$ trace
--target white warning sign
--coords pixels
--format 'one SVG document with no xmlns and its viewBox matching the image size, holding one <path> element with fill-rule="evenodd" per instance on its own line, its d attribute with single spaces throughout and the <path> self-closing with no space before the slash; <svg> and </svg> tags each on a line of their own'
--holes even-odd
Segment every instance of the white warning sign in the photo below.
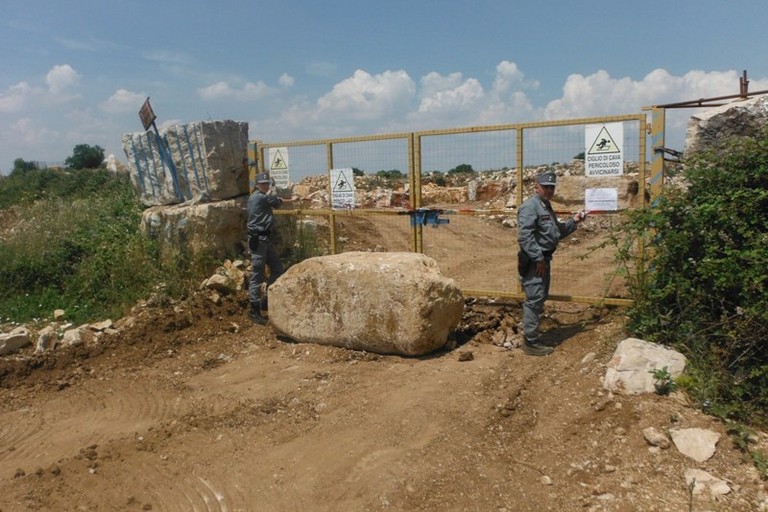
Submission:
<svg viewBox="0 0 768 512">
<path fill-rule="evenodd" d="M 585 189 L 585 209 L 590 212 L 605 211 L 618 211 L 618 189 L 614 188 L 598 188 L 594 189 Z"/>
<path fill-rule="evenodd" d="M 340 169 L 331 169 L 330 174 L 331 181 L 332 209 L 350 209 L 355 207 L 355 190 L 353 169 L 349 168 L 342 168 Z"/>
<path fill-rule="evenodd" d="M 270 147 L 268 150 L 269 172 L 270 176 L 274 181 L 276 187 L 285 188 L 289 187 L 290 183 L 289 168 L 288 149 L 287 147 Z"/>
<path fill-rule="evenodd" d="M 623 153 L 622 149 L 623 137 L 623 123 L 611 123 L 610 124 L 590 125 L 585 125 L 585 176 L 597 177 L 614 176 L 619 176 L 623 174 Z"/>
</svg>

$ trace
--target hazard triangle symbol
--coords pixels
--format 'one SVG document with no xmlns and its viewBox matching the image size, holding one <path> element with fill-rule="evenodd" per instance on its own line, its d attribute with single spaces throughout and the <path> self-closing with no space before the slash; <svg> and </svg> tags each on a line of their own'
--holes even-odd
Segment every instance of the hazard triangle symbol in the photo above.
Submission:
<svg viewBox="0 0 768 512">
<path fill-rule="evenodd" d="M 621 153 L 619 148 L 604 125 L 589 149 L 588 154 L 598 154 L 617 153 Z"/>
<path fill-rule="evenodd" d="M 274 152 L 273 158 L 270 164 L 270 170 L 287 170 L 288 168 L 284 158 L 283 157 L 279 149 Z"/>
<path fill-rule="evenodd" d="M 348 179 L 344 171 L 339 171 L 334 184 L 333 191 L 336 192 L 352 192 L 353 190 L 352 185 Z"/>
</svg>

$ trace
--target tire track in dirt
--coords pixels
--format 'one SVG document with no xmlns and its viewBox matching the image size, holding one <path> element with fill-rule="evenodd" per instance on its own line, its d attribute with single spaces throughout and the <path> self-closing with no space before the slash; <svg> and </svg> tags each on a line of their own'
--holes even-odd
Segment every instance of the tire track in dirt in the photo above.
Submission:
<svg viewBox="0 0 768 512">
<path fill-rule="evenodd" d="M 45 468 L 63 458 L 76 455 L 79 449 L 92 445 L 98 445 L 112 438 L 145 429 L 152 425 L 177 415 L 187 407 L 181 396 L 174 393 L 161 392 L 149 383 L 131 382 L 131 393 L 116 392 L 102 383 L 88 384 L 87 389 L 64 390 L 21 410 L 0 413 L 0 446 L 8 447 L 0 453 L 0 474 L 7 474 L 19 467 L 28 467 L 32 465 Z M 30 421 L 35 424 L 30 428 Z"/>
</svg>

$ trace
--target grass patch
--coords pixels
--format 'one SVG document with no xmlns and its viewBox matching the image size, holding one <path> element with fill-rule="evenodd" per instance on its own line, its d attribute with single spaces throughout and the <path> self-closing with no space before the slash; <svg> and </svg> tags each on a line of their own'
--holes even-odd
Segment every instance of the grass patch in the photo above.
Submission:
<svg viewBox="0 0 768 512">
<path fill-rule="evenodd" d="M 0 179 L 0 209 L 14 208 L 14 216 L 17 220 L 13 230 L 3 233 L 0 247 L 0 321 L 24 322 L 51 317 L 54 309 L 65 309 L 69 321 L 79 323 L 124 315 L 139 298 L 147 297 L 162 281 L 163 287 L 179 294 L 195 285 L 198 279 L 193 275 L 194 265 L 180 265 L 180 260 L 160 257 L 155 243 L 138 229 L 143 208 L 127 176 L 118 176 L 103 169 L 68 172 L 49 170 L 31 170 Z"/>
</svg>

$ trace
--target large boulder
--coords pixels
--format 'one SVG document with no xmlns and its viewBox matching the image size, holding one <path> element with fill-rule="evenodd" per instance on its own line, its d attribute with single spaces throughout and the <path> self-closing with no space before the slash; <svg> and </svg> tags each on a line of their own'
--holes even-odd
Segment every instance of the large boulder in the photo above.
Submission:
<svg viewBox="0 0 768 512">
<path fill-rule="evenodd" d="M 747 100 L 729 103 L 712 109 L 707 110 L 690 118 L 686 133 L 685 150 L 686 155 L 706 150 L 718 151 L 724 142 L 733 137 L 753 137 L 768 124 L 768 95 L 762 95 Z"/>
<path fill-rule="evenodd" d="M 208 203 L 176 205 L 170 206 L 157 206 L 146 209 L 142 214 L 141 227 L 146 234 L 157 241 L 162 253 L 170 257 L 179 253 L 190 256 L 200 256 L 221 259 L 242 254 L 244 247 L 243 243 L 246 237 L 246 197 Z"/>
<path fill-rule="evenodd" d="M 173 125 L 159 132 L 160 137 L 153 131 L 130 133 L 122 135 L 122 144 L 128 163 L 130 178 L 142 201 L 147 206 L 176 204 L 188 201 L 211 201 L 228 199 L 248 193 L 247 149 L 248 141 L 248 123 L 228 120 Z"/>
<path fill-rule="evenodd" d="M 386 354 L 414 356 L 427 354 L 445 346 L 449 333 L 460 323 L 464 307 L 464 297 L 454 281 L 442 275 L 434 259 L 416 253 L 348 252 L 342 254 L 311 258 L 294 265 L 269 288 L 270 320 L 275 330 L 299 342 L 316 343 Z"/>
</svg>

